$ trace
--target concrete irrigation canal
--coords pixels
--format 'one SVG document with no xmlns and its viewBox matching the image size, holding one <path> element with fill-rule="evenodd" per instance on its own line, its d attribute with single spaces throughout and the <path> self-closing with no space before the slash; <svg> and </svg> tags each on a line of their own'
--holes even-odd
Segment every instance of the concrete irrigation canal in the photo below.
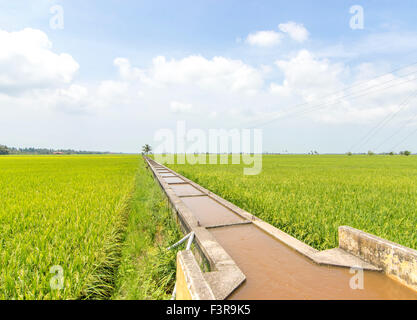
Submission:
<svg viewBox="0 0 417 320">
<path fill-rule="evenodd" d="M 417 251 L 399 245 L 349 227 L 340 227 L 339 232 L 339 247 L 332 250 L 318 251 L 205 189 L 184 177 L 148 158 L 145 158 L 156 179 L 166 194 L 176 219 L 185 234 L 194 232 L 194 250 L 183 250 L 178 253 L 177 266 L 176 299 L 384 299 L 417 299 Z M 363 275 L 363 288 L 361 285 L 358 277 Z"/>
</svg>

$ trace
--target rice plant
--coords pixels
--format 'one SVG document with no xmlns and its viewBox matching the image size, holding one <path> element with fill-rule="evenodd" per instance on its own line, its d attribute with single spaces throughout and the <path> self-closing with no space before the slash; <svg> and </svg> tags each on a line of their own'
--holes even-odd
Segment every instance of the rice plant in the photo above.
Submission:
<svg viewBox="0 0 417 320">
<path fill-rule="evenodd" d="M 338 246 L 337 230 L 340 225 L 348 225 L 415 249 L 417 248 L 417 157 L 366 156 L 322 155 L 263 155 L 263 172 L 256 176 L 245 176 L 242 169 L 245 165 L 196 165 L 184 164 L 169 165 L 171 168 L 284 231 L 318 249 L 328 249 Z"/>
<path fill-rule="evenodd" d="M 110 296 L 120 253 L 120 247 L 126 223 L 126 212 L 133 189 L 139 160 L 138 156 L 126 156 L 107 155 L 103 156 L 0 156 L 0 299 L 59 299 L 104 298 Z"/>
</svg>

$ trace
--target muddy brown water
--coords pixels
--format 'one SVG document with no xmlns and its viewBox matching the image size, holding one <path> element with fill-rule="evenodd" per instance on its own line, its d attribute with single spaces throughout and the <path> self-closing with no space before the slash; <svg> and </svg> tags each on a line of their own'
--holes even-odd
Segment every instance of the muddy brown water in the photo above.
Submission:
<svg viewBox="0 0 417 320">
<path fill-rule="evenodd" d="M 240 223 L 245 220 L 220 204 L 211 198 L 207 196 L 200 197 L 186 197 L 180 198 L 191 211 L 203 227 L 218 225 L 222 225 L 236 223 Z"/>
<path fill-rule="evenodd" d="M 203 193 L 189 184 L 171 184 L 170 187 L 178 196 L 188 196 L 203 195 Z M 173 178 L 165 178 L 165 180 L 171 179 L 175 179 Z"/>
<path fill-rule="evenodd" d="M 170 184 L 175 183 L 184 183 L 184 180 L 181 179 L 177 177 L 163 177 L 164 181 L 165 181 L 169 184 L 172 183 Z"/>
<path fill-rule="evenodd" d="M 163 177 L 176 177 L 176 175 L 172 173 L 168 172 L 164 173 L 166 172 L 160 172 L 160 175 Z"/>
<path fill-rule="evenodd" d="M 363 290 L 359 289 L 353 290 L 350 286 L 350 281 L 354 275 L 349 272 L 350 268 L 343 268 L 318 265 L 279 241 L 273 238 L 252 224 L 246 225 L 209 229 L 219 243 L 234 260 L 247 278 L 246 282 L 242 285 L 231 295 L 229 299 L 374 299 L 417 299 L 417 293 L 380 272 L 368 271 L 363 272 Z"/>
<path fill-rule="evenodd" d="M 363 289 L 352 289 L 350 284 L 354 275 L 349 272 L 350 268 L 343 268 L 318 265 L 271 236 L 252 224 L 240 225 L 208 229 L 219 243 L 233 259 L 246 276 L 246 280 L 228 299 L 389 299 L 417 299 L 417 292 L 410 289 L 380 272 L 368 271 L 363 272 Z M 245 220 L 189 184 L 170 184 L 169 186 L 181 199 L 203 226 L 209 226 L 235 223 L 239 223 Z M 172 183 L 184 181 L 177 177 L 164 177 L 165 182 Z"/>
</svg>

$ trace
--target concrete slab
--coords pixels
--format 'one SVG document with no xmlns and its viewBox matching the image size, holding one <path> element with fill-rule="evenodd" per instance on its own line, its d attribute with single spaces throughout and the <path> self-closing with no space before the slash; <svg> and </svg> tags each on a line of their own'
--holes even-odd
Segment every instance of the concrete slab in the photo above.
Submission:
<svg viewBox="0 0 417 320">
<path fill-rule="evenodd" d="M 177 253 L 177 268 L 176 291 L 176 300 L 214 300 L 215 298 L 214 294 L 206 280 L 191 251 L 184 250 Z"/>
<path fill-rule="evenodd" d="M 387 240 L 365 232 L 348 226 L 341 226 L 339 229 L 339 247 L 352 254 L 381 268 L 386 273 L 392 277 L 416 291 L 417 291 L 417 251 L 415 250 Z"/>
<path fill-rule="evenodd" d="M 210 229 L 221 228 L 235 226 L 250 224 L 253 223 L 250 221 L 244 221 L 242 222 L 226 224 L 212 225 L 206 227 L 206 229 Z"/>
<path fill-rule="evenodd" d="M 211 288 L 214 294 L 216 300 L 224 300 L 229 298 L 246 280 L 244 274 L 232 267 L 230 270 L 217 271 L 206 273 L 205 272 L 204 277 Z"/>
<path fill-rule="evenodd" d="M 362 260 L 347 252 L 339 248 L 331 249 L 315 253 L 313 256 L 316 263 L 336 266 L 341 267 L 356 267 L 365 270 L 377 271 L 381 271 L 382 269 L 375 266 Z"/>
</svg>

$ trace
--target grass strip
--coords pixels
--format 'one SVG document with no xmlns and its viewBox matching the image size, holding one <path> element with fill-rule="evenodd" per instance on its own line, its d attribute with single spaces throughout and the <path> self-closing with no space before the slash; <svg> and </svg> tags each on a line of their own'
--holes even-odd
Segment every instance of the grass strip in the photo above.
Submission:
<svg viewBox="0 0 417 320">
<path fill-rule="evenodd" d="M 136 183 L 136 189 L 132 196 L 129 208 L 130 212 L 127 218 L 127 225 L 125 237 L 121 253 L 121 261 L 115 282 L 115 289 L 111 299 L 120 300 L 124 299 L 131 300 L 158 300 L 169 299 L 175 284 L 176 268 L 176 250 L 167 251 L 166 248 L 180 239 L 182 235 L 176 223 L 172 217 L 167 200 L 162 191 L 155 181 L 150 171 L 146 169 L 145 164 L 141 163 L 139 167 Z"/>
</svg>

